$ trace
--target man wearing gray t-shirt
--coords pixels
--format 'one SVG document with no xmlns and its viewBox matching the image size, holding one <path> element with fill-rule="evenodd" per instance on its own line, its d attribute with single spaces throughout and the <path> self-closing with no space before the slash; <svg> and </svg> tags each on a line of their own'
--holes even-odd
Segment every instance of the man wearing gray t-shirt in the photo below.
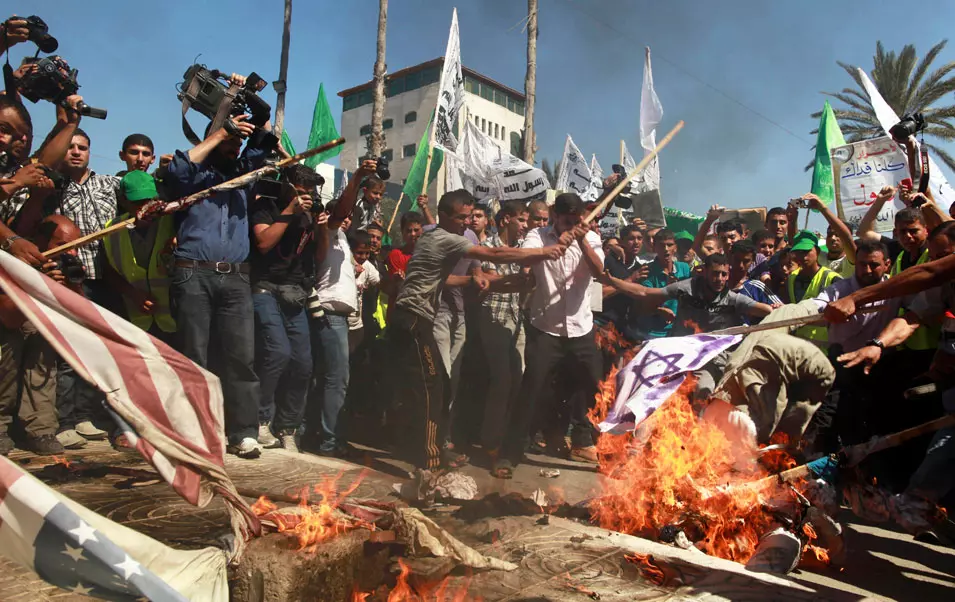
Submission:
<svg viewBox="0 0 955 602">
<path fill-rule="evenodd" d="M 434 323 L 445 282 L 461 259 L 471 259 L 501 264 L 514 263 L 529 265 L 536 262 L 560 257 L 571 241 L 542 248 L 524 249 L 505 247 L 491 248 L 473 244 L 463 236 L 474 202 L 473 196 L 465 190 L 456 190 L 444 194 L 438 204 L 439 226 L 418 239 L 396 299 L 388 330 L 397 364 L 394 368 L 395 382 L 394 390 L 404 410 L 409 444 L 409 459 L 419 469 L 433 470 L 454 460 L 442 455 L 443 421 L 449 391 L 448 378 L 434 335 Z M 471 278 L 479 288 L 485 289 L 490 284 L 479 273 Z"/>
</svg>

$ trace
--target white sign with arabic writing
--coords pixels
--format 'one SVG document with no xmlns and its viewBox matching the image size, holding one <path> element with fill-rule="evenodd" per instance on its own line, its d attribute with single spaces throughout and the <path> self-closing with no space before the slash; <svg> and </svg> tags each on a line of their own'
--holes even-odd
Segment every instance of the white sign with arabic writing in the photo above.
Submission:
<svg viewBox="0 0 955 602">
<path fill-rule="evenodd" d="M 501 200 L 529 200 L 540 197 L 549 187 L 545 173 L 508 153 L 470 121 L 466 121 L 460 142 L 456 153 L 446 153 L 445 158 L 448 168 L 448 190 L 463 188 L 469 191 L 479 200 L 490 198 Z"/>
<path fill-rule="evenodd" d="M 589 164 L 568 134 L 565 144 L 564 154 L 558 172 L 556 189 L 568 192 L 575 192 L 585 201 L 591 201 L 599 196 L 599 188 L 595 188 Z"/>
<path fill-rule="evenodd" d="M 909 177 L 906 158 L 902 150 L 888 137 L 853 143 L 831 149 L 833 172 L 837 180 L 836 193 L 842 219 L 853 228 L 857 227 L 865 214 L 873 204 L 881 188 L 888 185 L 898 188 L 900 182 Z M 897 197 L 885 205 L 879 214 L 875 226 L 875 232 L 889 232 L 893 229 L 895 212 L 903 207 Z"/>
</svg>

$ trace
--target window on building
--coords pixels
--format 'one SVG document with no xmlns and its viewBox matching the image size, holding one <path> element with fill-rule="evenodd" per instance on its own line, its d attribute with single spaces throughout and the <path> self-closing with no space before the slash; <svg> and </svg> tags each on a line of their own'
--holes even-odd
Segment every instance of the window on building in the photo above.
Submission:
<svg viewBox="0 0 955 602">
<path fill-rule="evenodd" d="M 372 129 L 370 124 L 369 124 L 362 126 L 359 131 L 360 136 L 366 136 L 371 134 Z"/>
<path fill-rule="evenodd" d="M 482 133 L 486 133 L 487 122 L 486 121 L 483 117 L 481 120 L 481 127 Z"/>
<path fill-rule="evenodd" d="M 425 86 L 429 84 L 438 82 L 440 79 L 441 68 L 437 67 L 429 67 L 431 68 L 424 69 L 421 73 L 421 85 Z"/>
<path fill-rule="evenodd" d="M 393 149 L 387 149 L 382 152 L 382 156 L 387 160 L 390 162 L 393 160 Z"/>
<path fill-rule="evenodd" d="M 494 92 L 493 88 L 486 84 L 482 84 L 481 89 L 481 94 L 480 92 L 481 97 L 485 99 L 493 102 Z"/>
<path fill-rule="evenodd" d="M 405 76 L 406 83 L 405 84 L 405 90 L 410 91 L 421 87 L 421 72 L 413 72 Z"/>
<path fill-rule="evenodd" d="M 411 112 L 406 113 L 404 117 L 404 123 L 406 124 L 415 122 L 417 119 L 417 115 L 415 111 L 411 111 Z"/>
<path fill-rule="evenodd" d="M 403 158 L 414 157 L 416 153 L 416 144 L 413 143 L 411 144 L 404 145 L 402 154 Z"/>
<path fill-rule="evenodd" d="M 502 125 L 500 132 L 500 140 L 506 140 L 505 129 Z"/>
<path fill-rule="evenodd" d="M 480 95 L 480 83 L 472 78 L 466 76 L 465 81 L 465 87 L 466 91 L 470 92 L 476 95 Z"/>
<path fill-rule="evenodd" d="M 507 105 L 507 95 L 503 92 L 495 90 L 494 95 L 494 102 L 499 105 L 506 107 Z"/>
<path fill-rule="evenodd" d="M 496 139 L 499 135 L 499 126 L 498 124 L 494 124 L 494 133 L 493 135 Z"/>
<path fill-rule="evenodd" d="M 358 106 L 358 94 L 350 94 L 343 98 L 343 111 L 351 110 Z"/>
<path fill-rule="evenodd" d="M 476 115 L 474 117 L 474 121 L 476 126 L 480 126 L 480 117 Z"/>
<path fill-rule="evenodd" d="M 405 79 L 402 77 L 395 79 L 389 79 L 387 87 L 387 96 L 392 96 L 403 93 L 405 90 Z"/>
<path fill-rule="evenodd" d="M 363 105 L 372 103 L 373 99 L 372 90 L 368 89 L 360 92 L 359 95 L 358 106 L 363 106 Z"/>
<path fill-rule="evenodd" d="M 518 157 L 522 156 L 523 150 L 522 148 L 523 146 L 522 136 L 517 132 L 515 131 L 510 133 L 510 148 L 511 146 L 510 154 Z"/>
<path fill-rule="evenodd" d="M 520 101 L 516 101 L 515 104 L 515 112 L 519 115 L 524 117 L 525 111 L 524 103 Z"/>
<path fill-rule="evenodd" d="M 383 130 L 387 130 L 392 128 L 393 126 L 393 119 L 389 118 L 388 119 L 384 119 L 382 125 Z"/>
</svg>

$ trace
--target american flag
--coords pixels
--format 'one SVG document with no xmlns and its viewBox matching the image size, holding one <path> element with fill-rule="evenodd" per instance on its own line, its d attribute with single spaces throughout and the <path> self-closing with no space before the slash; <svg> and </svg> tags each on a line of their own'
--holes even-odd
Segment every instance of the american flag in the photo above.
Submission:
<svg viewBox="0 0 955 602">
<path fill-rule="evenodd" d="M 3 554 L 35 571 L 45 581 L 73 593 L 109 600 L 150 600 L 157 602 L 196 600 L 228 600 L 226 558 L 222 551 L 212 548 L 196 551 L 173 550 L 148 537 L 121 526 L 69 500 L 26 473 L 11 461 L 0 455 L 0 548 Z"/>
<path fill-rule="evenodd" d="M 153 338 L 134 325 L 93 303 L 5 252 L 0 251 L 0 287 L 78 374 L 105 393 L 108 407 L 137 450 L 180 495 L 192 504 L 206 506 L 215 492 L 222 495 L 231 514 L 238 554 L 247 540 L 261 530 L 258 520 L 236 490 L 224 468 L 223 399 L 219 379 L 167 345 Z"/>
</svg>

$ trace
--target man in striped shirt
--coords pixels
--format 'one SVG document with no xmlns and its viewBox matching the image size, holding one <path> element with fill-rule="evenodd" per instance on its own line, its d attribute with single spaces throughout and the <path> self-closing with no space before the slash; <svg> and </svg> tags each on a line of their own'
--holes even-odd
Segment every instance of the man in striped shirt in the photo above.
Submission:
<svg viewBox="0 0 955 602">
<path fill-rule="evenodd" d="M 771 292 L 761 280 L 748 278 L 748 273 L 755 260 L 757 253 L 756 245 L 750 240 L 741 240 L 733 244 L 730 253 L 730 267 L 729 290 L 748 297 L 757 302 L 766 304 L 776 308 L 783 304 L 780 298 Z M 758 322 L 758 320 L 744 315 L 744 321 L 748 322 Z"/>
</svg>

